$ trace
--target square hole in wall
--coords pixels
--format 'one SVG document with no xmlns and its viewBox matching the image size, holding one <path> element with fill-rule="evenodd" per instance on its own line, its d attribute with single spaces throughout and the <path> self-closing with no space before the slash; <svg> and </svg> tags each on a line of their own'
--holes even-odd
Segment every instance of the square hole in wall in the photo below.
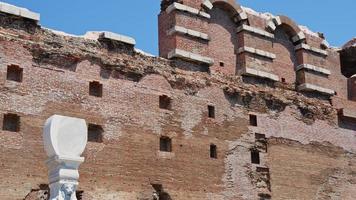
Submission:
<svg viewBox="0 0 356 200">
<path fill-rule="evenodd" d="M 96 81 L 93 81 L 89 83 L 89 95 L 91 96 L 102 97 L 103 90 L 103 86 L 100 82 Z"/>
<path fill-rule="evenodd" d="M 219 66 L 222 67 L 224 67 L 224 62 L 219 62 Z"/>
<path fill-rule="evenodd" d="M 262 140 L 266 140 L 266 138 L 265 134 L 255 133 L 255 138 L 257 141 Z"/>
<path fill-rule="evenodd" d="M 285 78 L 281 78 L 281 82 L 284 83 L 286 82 L 286 79 Z"/>
<path fill-rule="evenodd" d="M 103 141 L 103 135 L 104 131 L 102 127 L 102 126 L 94 124 L 88 124 L 88 141 L 91 142 L 102 143 Z"/>
<path fill-rule="evenodd" d="M 22 82 L 23 76 L 23 69 L 16 65 L 9 65 L 7 68 L 7 80 L 19 82 Z"/>
<path fill-rule="evenodd" d="M 215 107 L 211 105 L 208 105 L 208 117 L 211 118 L 215 118 Z"/>
<path fill-rule="evenodd" d="M 259 200 L 271 200 L 271 196 L 269 194 L 265 194 L 261 193 L 263 194 L 259 194 Z"/>
<path fill-rule="evenodd" d="M 210 147 L 210 158 L 218 159 L 217 158 L 217 146 L 213 144 L 211 144 Z"/>
<path fill-rule="evenodd" d="M 260 158 L 259 151 L 255 150 L 251 150 L 251 163 L 256 164 L 260 164 Z"/>
<path fill-rule="evenodd" d="M 167 152 L 172 152 L 172 139 L 168 137 L 167 137 L 164 136 L 160 138 L 160 151 Z"/>
<path fill-rule="evenodd" d="M 257 116 L 255 115 L 250 114 L 249 117 L 250 125 L 253 126 L 257 126 Z"/>
<path fill-rule="evenodd" d="M 3 130 L 13 132 L 19 132 L 20 130 L 20 117 L 18 115 L 14 114 L 5 114 L 3 120 Z"/>
<path fill-rule="evenodd" d="M 159 108 L 169 110 L 171 110 L 172 106 L 171 108 L 171 100 L 172 102 L 171 98 L 166 95 L 162 95 L 160 96 L 159 97 Z"/>
</svg>

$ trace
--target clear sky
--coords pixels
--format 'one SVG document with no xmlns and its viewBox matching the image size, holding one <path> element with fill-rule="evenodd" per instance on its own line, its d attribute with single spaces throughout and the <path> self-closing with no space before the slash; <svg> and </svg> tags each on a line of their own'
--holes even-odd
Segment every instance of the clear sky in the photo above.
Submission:
<svg viewBox="0 0 356 200">
<path fill-rule="evenodd" d="M 136 47 L 152 54 L 157 55 L 158 49 L 158 43 L 157 34 L 158 30 L 157 19 L 157 15 L 160 9 L 160 0 L 59 0 L 2 0 L 5 2 L 30 9 L 41 14 L 41 24 L 45 27 L 62 31 L 73 34 L 81 35 L 90 30 L 105 30 L 134 37 L 137 43 Z M 314 31 L 323 32 L 331 45 L 336 46 L 341 46 L 356 35 L 356 0 L 239 0 L 242 6 L 249 7 L 257 11 L 286 15 L 293 19 L 299 24 L 305 25 Z"/>
</svg>

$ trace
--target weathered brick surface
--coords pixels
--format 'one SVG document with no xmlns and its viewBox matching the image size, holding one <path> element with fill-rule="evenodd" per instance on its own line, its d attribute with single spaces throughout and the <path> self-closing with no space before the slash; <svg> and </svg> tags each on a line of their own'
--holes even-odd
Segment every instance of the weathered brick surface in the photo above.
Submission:
<svg viewBox="0 0 356 200">
<path fill-rule="evenodd" d="M 102 143 L 89 142 L 84 154 L 86 160 L 80 169 L 80 188 L 84 199 L 109 199 L 150 200 L 154 191 L 152 184 L 161 184 L 172 199 L 251 200 L 269 196 L 273 199 L 354 199 L 356 183 L 355 178 L 356 120 L 346 120 L 338 114 L 341 109 L 353 109 L 356 103 L 348 99 L 348 79 L 341 74 L 339 52 L 330 48 L 326 57 L 304 50 L 294 51 L 295 44 L 290 41 L 291 33 L 297 29 L 288 17 L 283 20 L 285 24 L 274 31 L 275 39 L 266 38 L 244 31 L 237 33 L 237 27 L 247 21 L 237 22 L 229 17 L 231 13 L 242 12 L 229 1 L 214 1 L 214 8 L 209 12 L 212 20 L 204 20 L 174 11 L 169 14 L 162 12 L 159 17 L 160 53 L 164 58 L 171 49 L 178 48 L 212 57 L 215 61 L 213 66 L 200 66 L 196 63 L 150 57 L 137 53 L 128 45 L 107 41 L 96 41 L 78 37 L 63 36 L 41 28 L 32 23 L 10 16 L 0 16 L 0 127 L 2 127 L 4 114 L 11 113 L 20 116 L 20 132 L 0 131 L 0 199 L 8 200 L 19 199 L 34 200 L 45 193 L 47 181 L 46 157 L 43 149 L 42 130 L 45 119 L 54 114 L 58 114 L 83 118 L 89 123 L 101 125 L 104 130 Z M 207 43 L 182 35 L 167 36 L 166 31 L 174 25 L 178 25 L 208 33 L 212 39 Z M 275 74 L 285 79 L 286 83 L 264 81 L 260 78 L 240 77 L 236 71 L 248 67 Z M 314 92 L 302 93 L 295 90 L 295 80 L 334 89 L 338 94 L 330 98 Z M 303 71 L 297 78 L 294 66 L 304 63 L 323 67 L 331 71 L 329 78 Z M 248 12 L 248 24 L 264 31 L 268 20 L 266 16 Z M 23 69 L 22 83 L 6 80 L 8 65 L 17 65 Z M 246 46 L 276 54 L 276 59 L 265 58 L 255 54 L 245 52 L 237 55 L 236 48 Z M 89 96 L 89 85 L 90 81 L 99 81 L 103 86 L 103 97 Z M 171 137 L 172 141 L 172 152 L 159 152 L 159 140 L 161 136 Z M 166 95 L 172 99 L 171 110 L 159 109 L 159 95 Z M 322 39 L 307 35 L 307 44 L 317 48 Z M 260 164 L 251 164 L 251 151 L 260 151 Z M 200 9 L 201 0 L 179 2 Z M 210 158 L 210 144 L 217 145 L 217 159 Z M 250 126 L 249 114 L 257 115 L 257 126 Z M 215 118 L 208 118 L 208 105 L 215 107 Z M 264 134 L 266 138 L 261 141 L 255 138 L 257 133 Z M 218 65 L 222 60 L 224 67 Z"/>
<path fill-rule="evenodd" d="M 237 57 L 235 52 L 236 52 L 238 48 L 237 43 L 238 45 L 238 40 L 236 32 L 235 24 L 228 16 L 226 12 L 218 8 L 214 8 L 211 12 L 211 16 L 212 18 L 209 25 L 208 32 L 211 39 L 208 46 L 208 51 L 207 55 L 215 59 L 215 63 L 211 68 L 211 70 L 225 73 L 226 74 L 236 74 Z M 219 66 L 221 62 L 224 66 Z M 220 47 L 224 46 L 224 48 Z"/>
</svg>

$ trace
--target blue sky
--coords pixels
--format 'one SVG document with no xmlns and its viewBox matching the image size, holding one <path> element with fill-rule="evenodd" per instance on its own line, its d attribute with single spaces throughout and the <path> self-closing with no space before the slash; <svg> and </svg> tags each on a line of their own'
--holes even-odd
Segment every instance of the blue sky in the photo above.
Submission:
<svg viewBox="0 0 356 200">
<path fill-rule="evenodd" d="M 81 35 L 90 30 L 106 30 L 130 36 L 135 38 L 137 42 L 137 47 L 147 52 L 157 55 L 158 47 L 157 31 L 158 33 L 157 17 L 160 7 L 160 0 L 59 0 L 2 0 L 5 2 L 30 9 L 41 14 L 41 25 L 50 28 L 73 34 Z M 270 0 L 239 0 L 241 5 L 252 8 L 257 11 L 286 15 L 292 18 L 299 24 L 305 25 L 314 31 L 323 32 L 331 45 L 336 46 L 341 46 L 356 35 L 356 0 Z"/>
</svg>

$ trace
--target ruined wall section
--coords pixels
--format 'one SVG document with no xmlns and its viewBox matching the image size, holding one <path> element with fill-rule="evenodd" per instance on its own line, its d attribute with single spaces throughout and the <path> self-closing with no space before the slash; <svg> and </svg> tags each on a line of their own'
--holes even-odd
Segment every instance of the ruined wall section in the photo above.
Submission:
<svg viewBox="0 0 356 200">
<path fill-rule="evenodd" d="M 276 82 L 282 82 L 294 86 L 297 91 L 308 93 L 319 93 L 326 96 L 335 96 L 347 100 L 347 79 L 342 75 L 338 50 L 331 48 L 323 34 L 310 31 L 307 27 L 300 26 L 287 16 L 277 16 L 267 13 L 259 13 L 251 9 L 242 7 L 234 1 L 207 0 L 187 1 L 164 1 L 159 19 L 160 33 L 159 37 L 162 42 L 173 38 L 174 42 L 160 43 L 160 55 L 171 60 L 180 60 L 204 66 L 205 70 L 214 73 L 223 73 L 229 75 L 241 75 L 245 77 L 257 77 L 257 79 L 265 79 Z M 167 16 L 177 19 L 169 23 Z"/>
<path fill-rule="evenodd" d="M 151 199 L 157 185 L 162 185 L 164 194 L 178 200 L 195 199 L 234 200 L 304 198 L 326 199 L 331 195 L 341 196 L 344 200 L 352 199 L 355 186 L 355 122 L 350 122 L 347 127 L 339 124 L 338 110 L 322 98 L 312 98 L 297 92 L 286 84 L 265 82 L 247 83 L 239 76 L 221 73 L 192 72 L 178 67 L 179 62 L 144 55 L 135 51 L 133 40 L 109 33 L 91 34 L 91 38 L 60 35 L 23 20 L 1 15 L 0 36 L 0 103 L 0 164 L 0 189 L 0 199 L 15 199 L 32 198 L 36 191 L 45 190 L 47 179 L 41 133 L 45 120 L 54 113 L 87 119 L 89 124 L 101 127 L 99 140 L 89 142 L 85 152 L 86 162 L 81 166 L 80 189 L 83 199 Z M 161 137 L 171 139 L 171 152 L 161 151 L 160 142 Z M 13 121 L 6 120 L 8 114 L 16 115 L 19 121 L 9 125 L 19 125 L 18 129 L 3 125 Z M 301 193 L 294 187 L 293 182 L 308 189 Z M 218 148 L 216 156 L 211 154 L 211 144 Z M 94 81 L 95 91 L 91 93 L 90 84 Z M 161 106 L 160 99 L 163 95 L 165 101 Z M 305 171 L 305 165 L 313 169 Z M 11 20 L 17 20 L 16 27 Z M 293 167 L 298 172 L 293 174 Z"/>
</svg>

